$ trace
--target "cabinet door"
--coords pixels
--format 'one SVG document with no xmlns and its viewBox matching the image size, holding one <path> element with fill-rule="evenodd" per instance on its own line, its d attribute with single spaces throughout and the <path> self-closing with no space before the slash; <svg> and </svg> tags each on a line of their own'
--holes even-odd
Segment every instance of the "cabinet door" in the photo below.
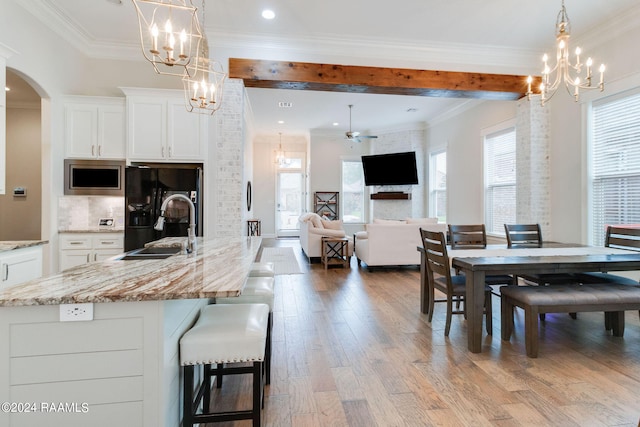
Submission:
<svg viewBox="0 0 640 427">
<path fill-rule="evenodd" d="M 95 250 L 91 261 L 103 261 L 113 257 L 122 253 L 124 251 L 121 249 L 114 248 L 112 249 L 107 249 Z"/>
<path fill-rule="evenodd" d="M 98 156 L 97 137 L 97 109 L 94 105 L 86 104 L 70 104 L 65 107 L 65 143 L 66 157 L 71 158 L 94 158 Z"/>
<path fill-rule="evenodd" d="M 108 159 L 124 159 L 126 156 L 126 142 L 125 119 L 125 114 L 124 105 L 120 106 L 102 106 L 98 108 L 98 128 L 97 143 L 98 149 L 97 153 L 98 157 Z"/>
<path fill-rule="evenodd" d="M 204 144 L 202 140 L 201 123 L 200 118 L 210 117 L 187 111 L 184 104 L 184 100 L 170 100 L 168 103 L 168 152 L 170 160 L 204 160 Z"/>
<path fill-rule="evenodd" d="M 33 247 L 31 248 L 17 249 L 3 256 L 0 260 L 0 285 L 5 286 L 10 286 L 26 282 L 30 280 L 38 278 L 42 276 L 42 247 Z"/>
<path fill-rule="evenodd" d="M 70 268 L 80 265 L 86 264 L 92 260 L 92 250 L 60 250 L 60 272 Z"/>
<path fill-rule="evenodd" d="M 148 160 L 161 160 L 168 157 L 168 151 L 166 147 L 166 101 L 154 99 L 148 100 L 139 100 L 131 101 L 128 105 L 128 115 L 129 137 L 128 143 L 129 149 L 129 157 L 133 159 Z"/>
</svg>

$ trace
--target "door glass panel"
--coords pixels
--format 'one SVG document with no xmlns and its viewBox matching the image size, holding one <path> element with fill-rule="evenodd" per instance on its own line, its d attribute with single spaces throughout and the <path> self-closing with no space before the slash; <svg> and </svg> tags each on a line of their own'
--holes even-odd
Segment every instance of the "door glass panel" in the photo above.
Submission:
<svg viewBox="0 0 640 427">
<path fill-rule="evenodd" d="M 303 194 L 303 174 L 300 172 L 295 172 L 279 171 L 277 182 L 277 196 L 278 200 L 277 204 L 276 221 L 277 234 L 279 237 L 290 236 L 298 236 L 299 232 L 298 217 L 302 214 Z"/>
</svg>

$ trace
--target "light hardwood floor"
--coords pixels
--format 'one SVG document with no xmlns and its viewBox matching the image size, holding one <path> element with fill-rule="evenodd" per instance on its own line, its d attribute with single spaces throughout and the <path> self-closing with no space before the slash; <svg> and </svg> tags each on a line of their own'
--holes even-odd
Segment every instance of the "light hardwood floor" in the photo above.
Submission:
<svg viewBox="0 0 640 427">
<path fill-rule="evenodd" d="M 501 342 L 499 299 L 494 297 L 494 336 L 484 336 L 482 354 L 472 354 L 466 350 L 466 325 L 463 316 L 454 316 L 449 338 L 444 337 L 445 304 L 437 304 L 432 325 L 419 311 L 419 270 L 410 268 L 369 271 L 352 260 L 351 269 L 331 268 L 327 271 L 319 264 L 308 264 L 296 240 L 265 239 L 265 246 L 293 246 L 304 274 L 276 276 L 276 300 L 274 312 L 274 349 L 271 385 L 266 388 L 264 426 L 525 426 L 638 426 L 640 418 L 640 324 L 638 312 L 627 312 L 625 338 L 615 338 L 605 332 L 602 313 L 579 313 L 577 321 L 564 314 L 548 314 L 540 329 L 540 354 L 536 360 L 525 355 L 522 311 L 517 310 L 515 336 L 508 342 Z M 214 395 L 214 403 L 246 408 L 250 394 L 248 379 L 226 377 L 221 395 Z M 251 422 L 216 424 L 216 426 L 248 426 Z"/>
</svg>

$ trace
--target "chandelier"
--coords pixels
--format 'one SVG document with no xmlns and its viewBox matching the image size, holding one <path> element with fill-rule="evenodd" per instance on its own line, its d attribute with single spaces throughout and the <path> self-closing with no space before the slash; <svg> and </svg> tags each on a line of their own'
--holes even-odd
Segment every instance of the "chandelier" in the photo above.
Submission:
<svg viewBox="0 0 640 427">
<path fill-rule="evenodd" d="M 213 115 L 221 106 L 222 96 L 223 92 L 222 88 L 226 75 L 221 64 L 209 58 L 209 50 L 207 38 L 204 35 L 199 42 L 197 55 L 193 60 L 186 68 L 187 70 L 182 78 L 185 98 L 186 111 Z M 202 25 L 204 30 L 205 12 L 205 2 L 203 0 L 202 5 Z"/>
<path fill-rule="evenodd" d="M 570 21 L 566 11 L 564 0 L 562 0 L 562 7 L 557 17 L 556 24 L 556 64 L 550 68 L 548 55 L 545 53 L 542 59 L 544 64 L 542 72 L 540 88 L 541 104 L 544 105 L 546 101 L 552 98 L 561 84 L 565 86 L 568 93 L 574 97 L 577 103 L 580 89 L 597 89 L 604 91 L 604 75 L 605 67 L 602 63 L 599 68 L 599 82 L 597 86 L 593 86 L 593 61 L 590 56 L 584 64 L 580 62 L 581 48 L 575 47 L 575 64 L 571 63 L 569 56 L 569 41 L 571 29 Z M 529 100 L 533 94 L 531 88 L 533 79 L 530 75 L 527 79 L 528 86 L 527 95 Z"/>
<path fill-rule="evenodd" d="M 199 41 L 203 38 L 196 14 L 197 9 L 190 0 L 133 0 L 138 17 L 141 44 L 143 55 L 153 66 L 157 73 L 162 74 L 181 76 L 188 72 L 186 68 L 196 54 Z"/>
<path fill-rule="evenodd" d="M 285 152 L 282 148 L 282 133 L 280 132 L 279 134 L 280 138 L 279 147 L 277 151 L 276 152 L 274 163 L 281 167 L 284 166 L 291 164 L 291 160 L 286 157 L 286 153 Z"/>
</svg>

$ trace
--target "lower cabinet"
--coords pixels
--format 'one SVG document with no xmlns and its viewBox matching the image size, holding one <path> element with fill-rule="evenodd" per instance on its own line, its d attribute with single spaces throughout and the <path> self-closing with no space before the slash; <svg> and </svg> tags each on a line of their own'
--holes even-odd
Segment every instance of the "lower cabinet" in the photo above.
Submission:
<svg viewBox="0 0 640 427">
<path fill-rule="evenodd" d="M 0 287 L 16 285 L 42 276 L 42 246 L 33 246 L 0 253 Z"/>
<path fill-rule="evenodd" d="M 119 254 L 124 251 L 124 233 L 117 232 L 115 233 L 60 233 L 60 249 L 59 253 L 60 267 L 60 271 L 91 262 L 102 261 Z"/>
</svg>

